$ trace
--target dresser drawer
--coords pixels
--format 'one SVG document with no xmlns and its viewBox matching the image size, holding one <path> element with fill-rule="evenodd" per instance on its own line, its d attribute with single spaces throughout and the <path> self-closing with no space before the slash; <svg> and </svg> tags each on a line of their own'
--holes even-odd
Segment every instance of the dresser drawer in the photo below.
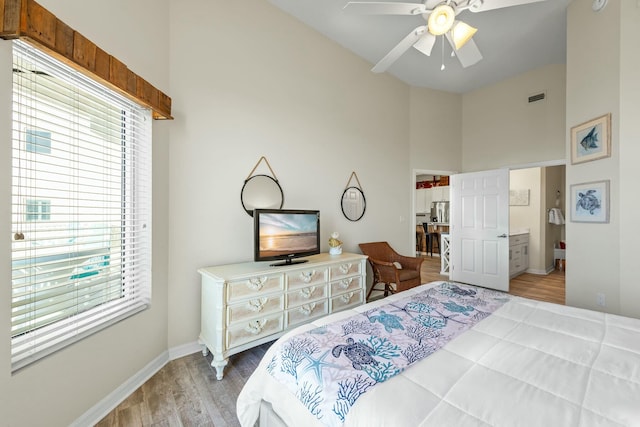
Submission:
<svg viewBox="0 0 640 427">
<path fill-rule="evenodd" d="M 282 312 L 273 314 L 248 321 L 240 322 L 232 325 L 227 328 L 226 341 L 226 347 L 229 349 L 249 342 L 254 341 L 266 336 L 283 331 L 283 317 Z"/>
<path fill-rule="evenodd" d="M 299 305 L 307 303 L 318 299 L 322 299 L 327 297 L 327 284 L 319 284 L 300 288 L 294 290 L 287 293 L 286 298 L 286 307 L 288 308 Z"/>
<path fill-rule="evenodd" d="M 359 290 L 362 286 L 362 276 L 356 276 L 354 277 L 347 277 L 337 280 L 332 281 L 330 285 L 331 289 L 331 296 L 335 295 L 349 291 Z"/>
<path fill-rule="evenodd" d="M 358 290 L 354 291 L 351 291 L 335 296 L 331 298 L 331 306 L 330 308 L 332 313 L 349 308 L 353 306 L 359 305 L 363 303 L 363 290 Z"/>
<path fill-rule="evenodd" d="M 261 315 L 267 315 L 274 312 L 281 312 L 284 308 L 284 296 L 281 294 L 272 294 L 269 296 L 258 297 L 230 305 L 227 308 L 227 325 L 232 323 L 249 319 Z"/>
<path fill-rule="evenodd" d="M 524 243 L 528 243 L 529 239 L 529 235 L 527 234 L 523 234 L 519 235 L 514 235 L 509 237 L 509 245 L 516 245 Z"/>
<path fill-rule="evenodd" d="M 291 272 L 287 272 L 286 275 L 287 285 L 289 290 L 305 287 L 316 284 L 323 284 L 327 282 L 327 268 L 321 268 L 311 268 L 304 270 L 299 270 Z"/>
<path fill-rule="evenodd" d="M 283 275 L 279 274 L 278 275 L 264 276 L 257 276 L 242 280 L 228 282 L 227 289 L 227 302 L 232 303 L 241 299 L 252 298 L 257 298 L 269 293 L 284 289 Z"/>
<path fill-rule="evenodd" d="M 512 253 L 512 257 L 513 259 L 517 259 L 521 257 L 522 251 L 522 246 L 518 245 L 519 246 L 516 246 L 511 249 Z"/>
<path fill-rule="evenodd" d="M 287 310 L 286 313 L 288 327 L 309 321 L 315 318 L 326 315 L 328 312 L 328 301 L 325 299 L 304 304 Z"/>
<path fill-rule="evenodd" d="M 357 275 L 361 273 L 360 268 L 361 263 L 356 261 L 354 262 L 341 263 L 330 267 L 330 279 L 333 280 L 344 277 L 353 275 Z"/>
</svg>

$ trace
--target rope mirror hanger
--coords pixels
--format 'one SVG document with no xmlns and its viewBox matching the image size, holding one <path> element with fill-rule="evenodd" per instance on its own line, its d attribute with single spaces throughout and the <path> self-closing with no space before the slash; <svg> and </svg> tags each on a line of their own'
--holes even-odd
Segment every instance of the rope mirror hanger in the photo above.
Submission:
<svg viewBox="0 0 640 427">
<path fill-rule="evenodd" d="M 244 182 L 241 192 L 241 202 L 244 209 L 252 218 L 254 209 L 281 209 L 284 201 L 284 197 L 282 189 L 267 159 L 263 155 L 256 164 Z M 263 160 L 265 162 L 272 176 L 262 174 L 253 174 Z"/>
<path fill-rule="evenodd" d="M 354 222 L 359 220 L 363 217 L 366 210 L 366 201 L 362 187 L 355 171 L 353 171 L 347 183 L 347 185 L 342 195 L 341 202 L 341 207 L 343 215 L 349 220 Z M 350 185 L 353 178 L 357 181 L 357 186 Z"/>
</svg>

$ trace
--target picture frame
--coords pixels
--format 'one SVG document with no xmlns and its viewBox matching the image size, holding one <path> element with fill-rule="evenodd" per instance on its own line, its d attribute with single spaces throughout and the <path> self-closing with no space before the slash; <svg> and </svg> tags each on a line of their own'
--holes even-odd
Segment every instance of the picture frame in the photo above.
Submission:
<svg viewBox="0 0 640 427">
<path fill-rule="evenodd" d="M 571 128 L 571 164 L 577 164 L 609 157 L 611 156 L 611 112 L 604 115 L 593 119 Z"/>
<path fill-rule="evenodd" d="M 518 189 L 516 190 L 510 190 L 510 201 L 509 206 L 529 206 L 529 197 L 530 189 Z"/>
<path fill-rule="evenodd" d="M 570 215 L 572 222 L 595 223 L 609 223 L 610 180 L 603 180 L 570 185 L 570 200 L 571 204 Z"/>
</svg>

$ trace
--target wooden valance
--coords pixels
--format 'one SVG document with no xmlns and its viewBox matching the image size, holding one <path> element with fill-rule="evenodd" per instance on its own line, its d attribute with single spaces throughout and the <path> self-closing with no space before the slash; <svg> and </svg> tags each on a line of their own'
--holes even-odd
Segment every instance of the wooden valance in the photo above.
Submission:
<svg viewBox="0 0 640 427">
<path fill-rule="evenodd" d="M 162 92 L 138 75 L 128 69 L 126 65 L 97 46 L 78 32 L 74 30 L 33 0 L 0 0 L 0 39 L 23 39 L 36 45 L 75 69 L 107 85 L 127 97 L 152 109 L 154 119 L 171 119 L 171 98 Z"/>
</svg>

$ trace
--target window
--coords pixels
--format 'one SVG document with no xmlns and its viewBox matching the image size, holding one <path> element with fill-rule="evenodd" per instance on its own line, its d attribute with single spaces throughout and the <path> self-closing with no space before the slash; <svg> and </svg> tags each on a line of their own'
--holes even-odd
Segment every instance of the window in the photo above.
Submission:
<svg viewBox="0 0 640 427">
<path fill-rule="evenodd" d="M 46 200 L 36 200 L 30 199 L 26 201 L 26 222 L 35 221 L 46 221 L 50 220 L 50 201 Z"/>
<path fill-rule="evenodd" d="M 12 287 L 11 336 L 12 370 L 16 370 L 147 307 L 150 301 L 151 281 L 151 112 L 100 85 L 27 44 L 16 40 L 13 45 L 12 214 Z"/>
<path fill-rule="evenodd" d="M 49 154 L 51 153 L 51 133 L 46 131 L 32 130 L 27 129 L 25 134 L 26 138 L 26 150 L 29 152 Z"/>
</svg>

